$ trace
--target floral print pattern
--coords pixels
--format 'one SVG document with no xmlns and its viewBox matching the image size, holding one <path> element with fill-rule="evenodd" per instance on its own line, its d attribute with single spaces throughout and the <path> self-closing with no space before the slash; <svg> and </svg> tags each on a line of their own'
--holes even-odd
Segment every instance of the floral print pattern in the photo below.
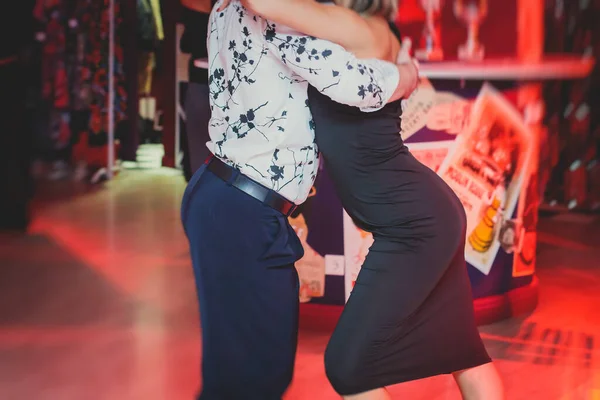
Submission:
<svg viewBox="0 0 600 400">
<path fill-rule="evenodd" d="M 376 60 L 358 61 L 354 56 L 335 44 L 298 33 L 260 18 L 247 10 L 237 1 L 233 1 L 224 11 L 213 11 L 210 18 L 208 43 L 209 61 L 209 82 L 212 116 L 209 128 L 211 139 L 207 146 L 216 156 L 254 180 L 278 192 L 298 205 L 306 199 L 315 179 L 318 168 L 318 151 L 314 136 L 314 126 L 308 105 L 307 89 L 310 84 L 337 102 L 361 108 L 365 112 L 378 110 L 384 106 L 395 90 L 399 78 L 397 68 L 392 64 Z"/>
</svg>

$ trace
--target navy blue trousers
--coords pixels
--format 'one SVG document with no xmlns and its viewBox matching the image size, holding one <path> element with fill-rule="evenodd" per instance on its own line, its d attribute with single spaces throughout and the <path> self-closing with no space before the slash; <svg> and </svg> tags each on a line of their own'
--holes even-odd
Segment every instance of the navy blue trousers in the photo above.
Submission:
<svg viewBox="0 0 600 400">
<path fill-rule="evenodd" d="M 301 243 L 284 215 L 265 205 L 220 179 L 202 166 L 194 175 L 185 192 L 182 203 L 182 220 L 189 242 L 199 301 L 202 332 L 202 389 L 199 400 L 280 400 L 292 380 L 297 343 L 299 282 L 294 264 L 303 254 Z"/>
</svg>

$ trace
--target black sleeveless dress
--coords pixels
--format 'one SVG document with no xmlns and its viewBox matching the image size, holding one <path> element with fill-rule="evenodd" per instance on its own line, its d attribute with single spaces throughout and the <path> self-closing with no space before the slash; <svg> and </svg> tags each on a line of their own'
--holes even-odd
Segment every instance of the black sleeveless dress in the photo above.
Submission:
<svg viewBox="0 0 600 400">
<path fill-rule="evenodd" d="M 373 234 L 374 242 L 358 276 L 355 286 L 329 343 L 325 355 L 326 372 L 334 388 L 340 395 L 351 395 L 398 383 L 466 369 L 491 362 L 475 325 L 472 294 L 464 256 L 466 217 L 462 205 L 453 192 L 438 175 L 415 159 L 404 144 L 400 135 L 400 101 L 389 104 L 377 112 L 363 113 L 356 108 L 336 103 L 312 87 L 309 91 L 309 105 L 314 119 L 317 142 L 327 169 L 345 209 L 358 227 Z"/>
</svg>

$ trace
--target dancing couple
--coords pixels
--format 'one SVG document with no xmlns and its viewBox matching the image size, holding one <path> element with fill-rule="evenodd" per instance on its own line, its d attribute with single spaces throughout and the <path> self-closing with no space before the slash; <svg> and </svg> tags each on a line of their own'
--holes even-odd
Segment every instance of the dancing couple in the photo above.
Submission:
<svg viewBox="0 0 600 400">
<path fill-rule="evenodd" d="M 476 329 L 471 290 L 464 257 L 465 213 L 459 200 L 439 176 L 413 158 L 400 137 L 400 99 L 408 97 L 418 84 L 418 72 L 391 21 L 397 12 L 396 0 L 339 0 L 334 4 L 322 4 L 313 0 L 218 0 L 210 16 L 208 36 L 210 98 L 212 113 L 209 128 L 211 157 L 190 180 L 182 204 L 182 220 L 189 240 L 200 306 L 203 352 L 203 387 L 199 400 L 280 400 L 292 380 L 298 333 L 298 277 L 293 264 L 303 256 L 302 246 L 286 218 L 306 199 L 317 173 L 320 153 L 346 211 L 358 227 L 373 234 L 374 241 L 325 353 L 326 374 L 337 393 L 347 399 L 390 399 L 385 386 L 441 374 L 453 374 L 465 400 L 503 400 L 502 384 Z"/>
</svg>

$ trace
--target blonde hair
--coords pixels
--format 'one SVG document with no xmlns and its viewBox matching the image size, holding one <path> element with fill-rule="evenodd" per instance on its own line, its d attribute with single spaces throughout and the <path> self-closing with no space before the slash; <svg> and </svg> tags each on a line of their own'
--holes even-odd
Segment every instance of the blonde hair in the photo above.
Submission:
<svg viewBox="0 0 600 400">
<path fill-rule="evenodd" d="M 398 0 L 333 0 L 337 5 L 351 9 L 363 15 L 377 15 L 385 18 L 388 20 L 392 21 L 396 18 L 398 11 Z"/>
</svg>

